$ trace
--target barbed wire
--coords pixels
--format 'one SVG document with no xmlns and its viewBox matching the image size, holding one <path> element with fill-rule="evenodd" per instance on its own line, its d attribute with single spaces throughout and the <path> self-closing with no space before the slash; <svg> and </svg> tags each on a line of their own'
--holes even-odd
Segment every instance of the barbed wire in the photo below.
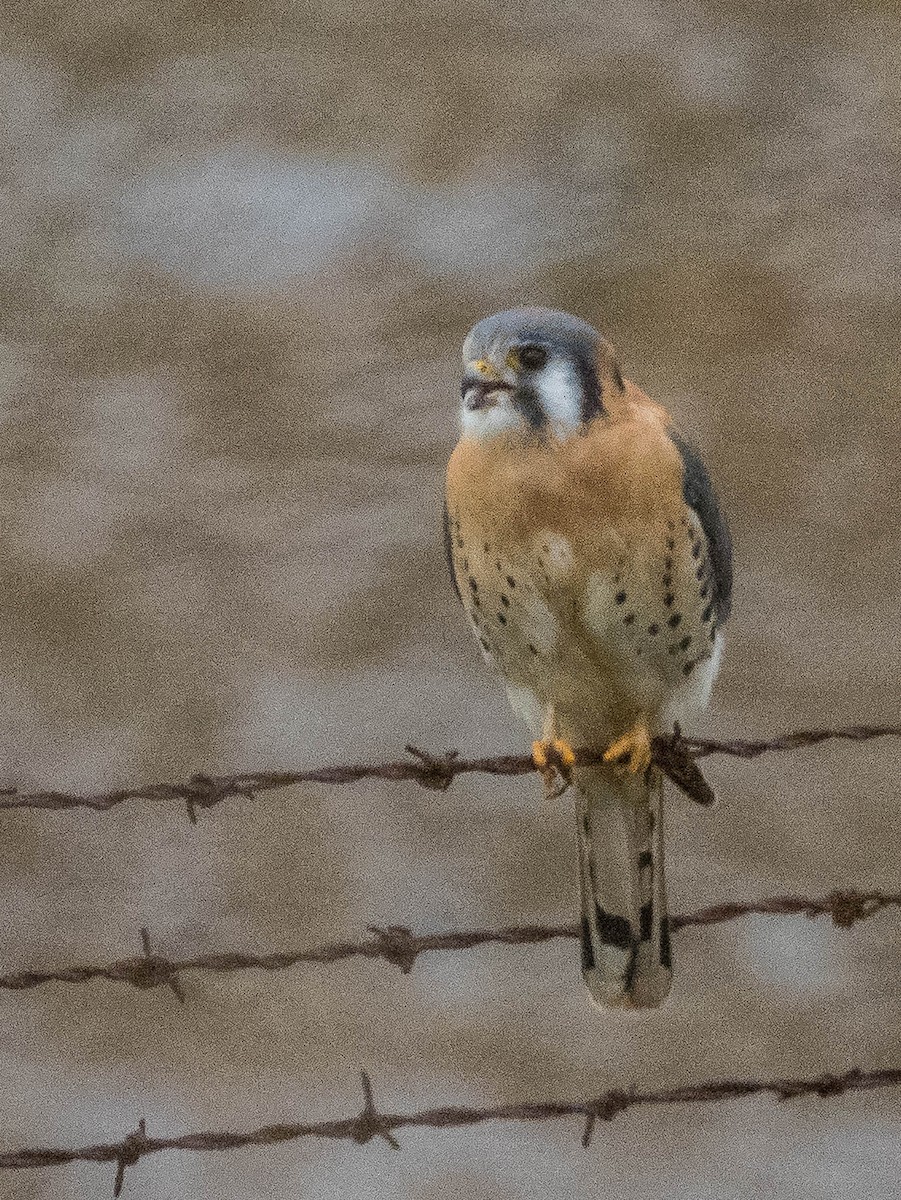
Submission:
<svg viewBox="0 0 901 1200">
<path fill-rule="evenodd" d="M 126 1170 L 150 1154 L 170 1150 L 213 1151 L 276 1144 L 305 1137 L 339 1139 L 365 1144 L 377 1136 L 398 1150 L 394 1131 L 407 1127 L 453 1128 L 497 1120 L 540 1121 L 576 1116 L 583 1119 L 582 1145 L 589 1146 L 597 1121 L 609 1121 L 633 1106 L 712 1102 L 767 1092 L 782 1101 L 803 1095 L 834 1096 L 850 1090 L 866 1090 L 901 1085 L 901 1066 L 866 1072 L 856 1068 L 843 1073 L 770 1080 L 728 1079 L 647 1092 L 611 1089 L 583 1101 L 542 1101 L 480 1108 L 449 1105 L 406 1114 L 382 1113 L 376 1106 L 369 1076 L 362 1072 L 363 1108 L 356 1117 L 304 1123 L 279 1122 L 248 1132 L 200 1132 L 160 1138 L 148 1136 L 145 1121 L 120 1141 L 73 1148 L 35 1147 L 0 1153 L 0 1170 L 15 1170 L 76 1162 L 115 1163 L 114 1196 L 121 1195 Z M 416 935 L 406 926 L 368 926 L 368 940 L 337 942 L 303 950 L 261 954 L 228 952 L 173 960 L 153 953 L 148 929 L 141 929 L 142 955 L 107 964 L 77 966 L 50 971 L 21 971 L 0 976 L 0 989 L 22 990 L 53 982 L 78 984 L 102 978 L 140 988 L 167 986 L 184 1003 L 181 974 L 191 971 L 225 972 L 249 969 L 280 970 L 302 963 L 331 963 L 354 957 L 386 959 L 407 974 L 423 952 L 469 949 L 485 943 L 530 944 L 580 936 L 576 924 L 548 925 L 532 924 Z M 128 800 L 183 801 L 193 823 L 198 809 L 211 807 L 232 796 L 254 799 L 257 793 L 307 783 L 345 784 L 368 778 L 415 782 L 426 788 L 445 791 L 459 774 L 523 775 L 537 770 L 530 756 L 512 754 L 462 760 L 455 751 L 437 756 L 408 745 L 409 760 L 328 767 L 298 772 L 269 772 L 213 777 L 197 773 L 185 782 L 152 784 L 85 795 L 47 791 L 25 793 L 13 788 L 0 791 L 0 808 L 60 809 L 83 807 L 104 812 Z M 860 726 L 796 731 L 763 741 L 719 741 L 684 737 L 677 726 L 672 736 L 654 739 L 654 761 L 684 792 L 703 805 L 713 802 L 713 794 L 696 761 L 718 753 L 748 759 L 837 739 L 857 742 L 901 734 L 901 726 Z M 901 906 L 901 894 L 843 888 L 820 898 L 786 895 L 751 901 L 722 903 L 671 918 L 673 930 L 720 923 L 750 914 L 829 915 L 836 926 L 846 928 L 887 908 Z M 598 753 L 578 750 L 577 766 L 601 762 Z"/>
<path fill-rule="evenodd" d="M 383 959 L 408 974 L 423 952 L 463 950 L 490 943 L 510 945 L 533 945 L 560 938 L 579 938 L 578 924 L 518 924 L 492 929 L 455 930 L 417 936 L 405 925 L 367 926 L 370 939 L 326 944 L 306 949 L 263 954 L 226 952 L 174 960 L 153 953 L 147 928 L 141 928 L 142 955 L 105 964 L 76 966 L 48 971 L 21 971 L 0 976 L 0 990 L 26 990 L 50 983 L 81 984 L 100 979 L 125 983 L 140 989 L 168 986 L 183 1004 L 185 1000 L 180 975 L 193 971 L 224 973 L 252 969 L 279 971 L 301 964 L 329 964 L 352 958 Z M 847 928 L 889 907 L 901 907 L 901 893 L 847 889 L 835 890 L 821 898 L 785 895 L 753 901 L 722 903 L 670 918 L 671 930 L 718 924 L 751 914 L 820 916 L 829 915 L 836 927 Z"/>
<path fill-rule="evenodd" d="M 198 809 L 208 809 L 232 797 L 254 800 L 258 793 L 282 789 L 304 783 L 349 784 L 368 778 L 414 782 L 427 789 L 445 791 L 458 775 L 476 773 L 512 777 L 537 771 L 531 756 L 510 754 L 463 759 L 456 750 L 437 755 L 408 744 L 408 759 L 391 762 L 328 766 L 301 771 L 278 771 L 212 776 L 198 772 L 183 782 L 146 784 L 88 794 L 49 791 L 23 792 L 15 787 L 0 789 L 0 809 L 31 809 L 56 810 L 85 807 L 101 813 L 129 800 L 185 802 L 191 823 L 196 823 Z M 901 726 L 877 725 L 857 725 L 837 728 L 795 731 L 764 740 L 714 740 L 685 737 L 677 725 L 672 735 L 653 739 L 653 761 L 690 798 L 703 805 L 711 804 L 715 797 L 696 760 L 716 754 L 751 759 L 768 753 L 790 751 L 831 740 L 864 741 L 886 737 L 901 737 Z M 603 761 L 600 752 L 577 750 L 576 765 L 594 765 Z"/>
<path fill-rule="evenodd" d="M 608 1122 L 632 1107 L 715 1102 L 757 1094 L 771 1094 L 782 1102 L 808 1094 L 828 1098 L 850 1091 L 864 1091 L 901 1085 L 901 1066 L 870 1071 L 851 1069 L 839 1074 L 824 1073 L 810 1078 L 754 1079 L 725 1079 L 650 1091 L 609 1089 L 594 1097 L 577 1101 L 541 1101 L 481 1107 L 444 1106 L 403 1114 L 381 1112 L 375 1102 L 369 1074 L 362 1072 L 363 1108 L 357 1116 L 313 1122 L 279 1122 L 246 1132 L 199 1132 L 167 1137 L 149 1137 L 143 1118 L 136 1130 L 119 1141 L 72 1148 L 37 1147 L 0 1153 L 0 1169 L 15 1170 L 76 1162 L 116 1163 L 113 1197 L 121 1195 L 126 1170 L 148 1155 L 163 1151 L 216 1151 L 278 1144 L 307 1137 L 352 1141 L 362 1146 L 378 1137 L 395 1149 L 401 1149 L 393 1131 L 410 1127 L 450 1129 L 496 1121 L 536 1122 L 577 1116 L 582 1119 L 581 1144 L 589 1147 L 598 1121 Z"/>
</svg>

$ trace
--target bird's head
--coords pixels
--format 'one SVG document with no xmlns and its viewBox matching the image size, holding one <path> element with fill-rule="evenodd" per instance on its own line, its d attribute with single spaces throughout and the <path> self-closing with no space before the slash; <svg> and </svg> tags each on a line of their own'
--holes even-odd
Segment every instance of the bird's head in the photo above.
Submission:
<svg viewBox="0 0 901 1200">
<path fill-rule="evenodd" d="M 511 432 L 566 438 L 605 412 L 605 394 L 623 392 L 624 382 L 610 346 L 587 322 L 563 312 L 539 308 L 521 308 L 501 312 L 480 321 L 470 331 L 464 342 L 461 416 L 464 433 L 480 440 Z"/>
</svg>

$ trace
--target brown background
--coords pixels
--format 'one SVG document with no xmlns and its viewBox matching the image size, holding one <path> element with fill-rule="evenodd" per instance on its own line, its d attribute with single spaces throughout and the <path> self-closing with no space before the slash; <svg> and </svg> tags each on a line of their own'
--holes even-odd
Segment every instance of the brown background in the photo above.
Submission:
<svg viewBox="0 0 901 1200">
<path fill-rule="evenodd" d="M 0 382 L 4 396 L 0 744 L 9 783 L 83 789 L 190 773 L 396 757 L 405 741 L 481 752 L 526 746 L 456 610 L 439 543 L 440 478 L 455 436 L 459 341 L 478 317 L 523 300 L 568 307 L 602 326 L 635 378 L 700 441 L 730 510 L 738 550 L 735 615 L 708 731 L 753 736 L 818 723 L 894 719 L 897 705 L 898 466 L 901 42 L 893 5 L 686 3 L 336 3 L 314 11 L 277 4 L 60 4 L 7 5 L 0 76 L 3 97 Z M 154 1134 L 349 1113 L 358 1108 L 358 1068 L 368 1067 L 384 1107 L 584 1096 L 611 1086 L 663 1087 L 720 1075 L 775 1075 L 898 1063 L 899 922 L 887 914 L 846 933 L 801 919 L 753 919 L 678 936 L 675 995 L 665 1009 L 630 1021 L 594 1010 L 579 979 L 573 943 L 425 956 L 408 978 L 380 962 L 186 979 L 188 1004 L 110 984 L 2 995 L 2 1147 L 120 1137 L 143 1115 Z M 465 779 L 443 796 L 400 785 L 297 789 L 219 808 L 192 830 L 179 807 L 132 803 L 108 815 L 9 813 L 0 820 L 1 965 L 44 967 L 132 954 L 143 923 L 164 953 L 290 948 L 362 933 L 367 923 L 407 923 L 418 931 L 572 917 L 576 904 L 571 799 L 544 805 L 536 781 Z M 769 1099 L 631 1113 L 600 1129 L 590 1153 L 577 1148 L 578 1122 L 403 1133 L 404 1150 L 306 1142 L 258 1152 L 155 1156 L 129 1173 L 127 1195 L 161 1198 L 641 1196 L 654 1198 L 873 1197 L 891 1192 L 901 1164 L 896 1094 L 777 1104 Z M 883 743 L 709 767 L 721 801 L 712 813 L 670 803 L 669 869 L 673 907 L 850 884 L 898 888 L 897 746 Z M 111 1169 L 80 1166 L 0 1177 L 3 1198 L 105 1196 Z"/>
</svg>

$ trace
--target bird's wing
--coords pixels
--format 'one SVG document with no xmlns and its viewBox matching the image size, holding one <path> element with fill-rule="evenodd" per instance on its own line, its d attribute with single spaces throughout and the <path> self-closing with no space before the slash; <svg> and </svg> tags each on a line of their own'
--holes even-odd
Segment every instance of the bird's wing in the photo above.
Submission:
<svg viewBox="0 0 901 1200">
<path fill-rule="evenodd" d="M 683 499 L 697 515 L 706 538 L 712 571 L 713 592 L 718 624 L 722 625 L 731 612 L 732 587 L 733 579 L 731 534 L 717 495 L 700 454 L 690 441 L 673 428 L 668 434 L 678 450 L 683 462 Z"/>
</svg>

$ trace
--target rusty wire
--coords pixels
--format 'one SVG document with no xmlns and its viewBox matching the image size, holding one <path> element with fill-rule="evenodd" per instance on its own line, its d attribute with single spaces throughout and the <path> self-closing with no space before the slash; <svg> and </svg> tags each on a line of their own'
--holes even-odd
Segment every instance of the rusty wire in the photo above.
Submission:
<svg viewBox="0 0 901 1200">
<path fill-rule="evenodd" d="M 647 1092 L 612 1089 L 584 1101 L 547 1101 L 480 1108 L 449 1106 L 407 1114 L 382 1113 L 375 1104 L 370 1078 L 362 1072 L 363 1108 L 356 1117 L 308 1123 L 277 1123 L 248 1132 L 202 1132 L 169 1137 L 148 1137 L 145 1121 L 120 1141 L 73 1148 L 36 1147 L 0 1153 L 0 1169 L 20 1169 L 76 1162 L 115 1163 L 114 1196 L 121 1195 L 126 1170 L 150 1154 L 167 1150 L 218 1151 L 249 1146 L 270 1145 L 306 1137 L 341 1139 L 364 1144 L 376 1137 L 399 1149 L 394 1130 L 406 1127 L 454 1128 L 496 1120 L 541 1121 L 576 1115 L 583 1120 L 582 1145 L 589 1146 L 597 1121 L 609 1121 L 632 1106 L 711 1102 L 768 1092 L 782 1101 L 803 1095 L 834 1096 L 849 1090 L 866 1090 L 901 1085 L 901 1066 L 866 1072 L 858 1069 L 806 1078 L 766 1080 L 722 1080 Z M 102 978 L 141 988 L 167 986 L 184 1003 L 180 974 L 187 971 L 279 970 L 301 963 L 330 963 L 353 957 L 382 958 L 408 973 L 422 952 L 463 949 L 487 943 L 528 944 L 579 936 L 576 925 L 529 925 L 417 935 L 404 926 L 369 927 L 369 940 L 333 943 L 305 950 L 264 954 L 222 953 L 177 960 L 154 954 L 147 929 L 141 929 L 142 955 L 104 965 L 86 965 L 45 972 L 25 971 L 0 976 L 0 989 L 21 990 L 52 982 L 79 984 Z M 58 809 L 84 807 L 104 812 L 129 799 L 184 801 L 193 822 L 198 808 L 212 807 L 232 795 L 252 799 L 260 792 L 311 782 L 343 784 L 366 778 L 413 781 L 428 789 L 445 790 L 458 774 L 479 772 L 500 775 L 522 775 L 536 770 L 530 757 L 509 755 L 463 760 L 453 751 L 437 757 L 408 745 L 410 759 L 397 762 L 329 767 L 300 772 L 272 772 L 214 777 L 196 774 L 184 783 L 148 785 L 86 795 L 51 792 L 24 793 L 12 788 L 0 792 L 0 808 Z M 854 726 L 836 729 L 799 731 L 763 741 L 716 741 L 683 737 L 677 726 L 672 737 L 654 739 L 654 759 L 661 769 L 693 799 L 708 805 L 714 797 L 695 760 L 718 753 L 747 759 L 836 739 L 859 741 L 901 734 L 898 726 Z M 845 889 L 822 897 L 778 896 L 756 901 L 723 903 L 672 918 L 673 929 L 715 924 L 753 913 L 815 916 L 828 914 L 837 926 L 848 927 L 889 907 L 901 907 L 901 894 Z M 599 761 L 598 754 L 582 750 L 576 762 L 585 766 Z"/>
<path fill-rule="evenodd" d="M 367 778 L 415 782 L 429 790 L 446 790 L 457 775 L 475 773 L 508 776 L 526 775 L 537 770 L 529 755 L 503 755 L 466 759 L 451 751 L 438 755 L 407 745 L 408 759 L 391 762 L 332 766 L 299 771 L 279 771 L 212 776 L 199 773 L 182 782 L 141 785 L 90 794 L 78 794 L 53 791 L 23 792 L 16 788 L 0 789 L 0 809 L 32 809 L 57 810 L 82 807 L 104 812 L 129 800 L 185 802 L 190 820 L 196 823 L 196 810 L 210 808 L 233 796 L 253 800 L 260 793 L 305 783 L 348 784 Z M 796 731 L 761 741 L 718 741 L 685 737 L 676 726 L 672 736 L 654 738 L 654 760 L 663 772 L 692 799 L 705 806 L 713 802 L 714 794 L 697 765 L 697 759 L 717 754 L 749 759 L 768 753 L 788 751 L 834 739 L 858 741 L 901 736 L 901 726 L 852 726 L 840 728 Z M 600 753 L 579 749 L 576 759 L 578 766 L 600 763 Z"/>
<path fill-rule="evenodd" d="M 161 1151 L 220 1151 L 251 1146 L 273 1145 L 306 1137 L 351 1141 L 361 1145 L 379 1137 L 394 1149 L 401 1149 L 393 1131 L 410 1127 L 449 1129 L 501 1120 L 528 1122 L 578 1117 L 582 1119 L 581 1145 L 589 1146 L 598 1121 L 609 1121 L 635 1106 L 715 1102 L 757 1094 L 770 1094 L 783 1101 L 806 1095 L 830 1097 L 849 1091 L 864 1091 L 901 1085 L 901 1068 L 892 1067 L 870 1071 L 851 1069 L 839 1074 L 823 1073 L 815 1077 L 765 1080 L 726 1079 L 651 1091 L 610 1089 L 585 1100 L 527 1102 L 486 1107 L 444 1106 L 403 1114 L 381 1112 L 375 1102 L 370 1077 L 362 1071 L 363 1107 L 357 1116 L 313 1122 L 279 1122 L 246 1132 L 209 1131 L 164 1137 L 148 1136 L 143 1118 L 137 1129 L 118 1142 L 71 1148 L 37 1147 L 0 1153 L 0 1169 L 22 1169 L 75 1162 L 116 1163 L 113 1196 L 121 1195 L 125 1172 L 143 1157 Z"/>
<path fill-rule="evenodd" d="M 192 971 L 222 973 L 253 969 L 280 971 L 302 963 L 327 964 L 354 958 L 382 959 L 409 974 L 421 953 L 462 950 L 490 943 L 513 945 L 533 945 L 560 938 L 578 938 L 580 929 L 575 923 L 554 925 L 532 924 L 416 935 L 407 926 L 367 926 L 370 939 L 332 943 L 306 949 L 263 954 L 224 952 L 173 960 L 153 953 L 147 929 L 140 930 L 143 954 L 107 964 L 77 966 L 47 971 L 21 971 L 0 976 L 0 990 L 27 990 L 49 983 L 80 984 L 100 979 L 125 983 L 140 989 L 167 987 L 184 1003 L 180 975 Z M 717 924 L 751 914 L 830 916 L 835 926 L 846 928 L 889 907 L 901 907 L 901 893 L 847 889 L 834 891 L 821 898 L 785 895 L 754 901 L 722 903 L 671 917 L 671 930 Z"/>
</svg>

